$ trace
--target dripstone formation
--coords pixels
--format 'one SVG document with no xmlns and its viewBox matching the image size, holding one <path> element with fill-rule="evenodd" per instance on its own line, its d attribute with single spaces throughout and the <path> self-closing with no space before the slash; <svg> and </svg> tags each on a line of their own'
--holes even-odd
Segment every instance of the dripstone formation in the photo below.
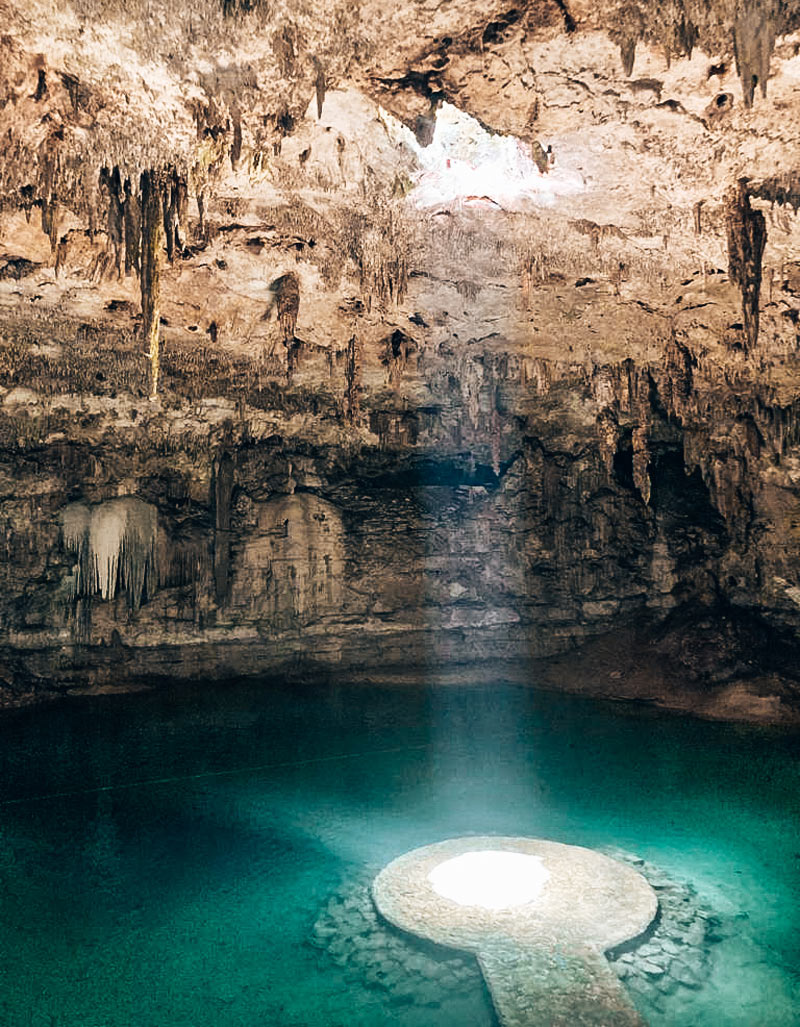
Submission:
<svg viewBox="0 0 800 1027">
<path fill-rule="evenodd" d="M 364 3 L 156 2 L 37 1 L 0 8 L 0 591 L 0 703 L 78 689 L 124 687 L 146 679 L 341 670 L 426 676 L 433 667 L 539 682 L 726 717 L 785 720 L 797 717 L 800 568 L 800 246 L 800 5 L 794 2 L 554 3 Z M 502 139 L 534 169 L 539 192 L 521 200 L 499 172 L 459 195 L 451 177 Z M 470 136 L 436 174 L 425 168 L 453 107 L 475 118 Z"/>
</svg>

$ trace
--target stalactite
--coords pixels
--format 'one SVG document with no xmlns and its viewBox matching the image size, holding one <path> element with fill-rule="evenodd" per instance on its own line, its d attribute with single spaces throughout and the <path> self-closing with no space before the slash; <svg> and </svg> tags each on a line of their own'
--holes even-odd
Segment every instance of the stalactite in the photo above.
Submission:
<svg viewBox="0 0 800 1027">
<path fill-rule="evenodd" d="M 321 119 L 325 97 L 327 89 L 327 82 L 325 72 L 323 67 L 319 60 L 315 58 L 314 63 L 316 70 L 315 85 L 316 103 L 318 120 Z"/>
<path fill-rule="evenodd" d="M 673 334 L 664 350 L 663 361 L 664 380 L 661 385 L 662 400 L 669 414 L 674 417 L 680 417 L 693 392 L 694 375 L 697 364 L 696 358 L 687 346 L 680 342 Z"/>
<path fill-rule="evenodd" d="M 456 377 L 463 405 L 466 409 L 469 421 L 473 429 L 479 429 L 481 425 L 481 395 L 484 389 L 486 375 L 484 362 L 472 356 L 467 352 L 459 351 L 457 360 Z"/>
<path fill-rule="evenodd" d="M 632 434 L 633 458 L 633 480 L 645 504 L 649 504 L 651 492 L 651 481 L 649 473 L 650 455 L 648 440 L 649 432 L 649 424 L 635 427 Z"/>
<path fill-rule="evenodd" d="M 186 222 L 188 203 L 188 196 L 186 180 L 173 169 L 167 169 L 159 178 L 163 224 L 166 246 L 167 259 L 172 263 L 175 255 L 176 247 L 180 250 L 183 245 L 183 236 L 182 227 Z"/>
<path fill-rule="evenodd" d="M 776 37 L 776 13 L 770 0 L 764 2 L 745 6 L 737 6 L 737 13 L 732 29 L 734 53 L 738 72 L 742 86 L 744 103 L 747 108 L 752 106 L 756 86 L 760 87 L 763 96 L 766 97 L 770 65 Z"/>
<path fill-rule="evenodd" d="M 161 203 L 165 243 L 167 260 L 171 263 L 174 258 L 175 228 L 175 209 L 172 199 L 172 193 L 171 184 L 168 179 L 162 186 L 161 195 Z"/>
<path fill-rule="evenodd" d="M 141 244 L 140 275 L 142 318 L 142 336 L 150 361 L 150 386 L 151 398 L 156 398 L 158 391 L 160 351 L 159 329 L 160 325 L 160 267 L 162 208 L 158 177 L 154 171 L 144 171 L 140 179 L 141 211 Z"/>
<path fill-rule="evenodd" d="M 57 246 L 59 216 L 58 203 L 52 194 L 41 200 L 41 223 L 43 232 L 48 236 L 50 244 L 51 251 L 55 251 Z"/>
<path fill-rule="evenodd" d="M 633 71 L 637 41 L 643 36 L 645 25 L 643 14 L 636 3 L 627 3 L 621 5 L 616 12 L 609 30 L 609 38 L 619 46 L 621 60 L 624 72 L 627 77 L 631 76 Z"/>
<path fill-rule="evenodd" d="M 205 202 L 205 195 L 203 191 L 198 191 L 197 196 L 198 215 L 199 223 L 199 233 L 202 239 L 206 237 Z"/>
<path fill-rule="evenodd" d="M 724 4 L 710 4 L 701 0 L 664 0 L 657 4 L 643 4 L 622 0 L 609 19 L 608 37 L 619 46 L 624 71 L 628 78 L 632 74 L 637 43 L 642 41 L 662 48 L 668 65 L 674 55 L 691 56 L 695 46 L 702 46 L 707 53 L 726 51 L 732 46 L 743 90 L 745 106 L 751 107 L 756 86 L 765 94 L 776 37 L 794 29 L 798 12 L 783 0 L 729 0 Z"/>
<path fill-rule="evenodd" d="M 123 214 L 125 242 L 125 274 L 129 275 L 134 270 L 138 275 L 140 268 L 141 228 L 139 202 L 131 187 L 130 179 L 126 178 L 124 186 Z"/>
<path fill-rule="evenodd" d="M 231 109 L 232 131 L 232 140 L 230 150 L 231 167 L 235 170 L 241 156 L 242 146 L 242 136 L 241 113 L 239 107 L 234 103 Z"/>
<path fill-rule="evenodd" d="M 148 170 L 140 175 L 138 195 L 128 178 L 123 179 L 118 166 L 100 168 L 99 185 L 106 198 L 106 231 L 113 250 L 117 272 L 121 276 L 123 263 L 126 276 L 133 271 L 140 275 L 144 263 L 145 235 L 155 230 L 159 215 L 162 222 L 168 259 L 174 260 L 176 250 L 183 250 L 186 225 L 188 221 L 188 187 L 186 178 L 171 167 L 162 171 Z M 151 279 L 152 267 L 149 262 L 144 272 L 148 289 Z M 144 231 L 143 204 L 148 203 L 147 227 Z M 199 198 L 199 203 L 202 218 L 202 203 Z M 156 211 L 160 205 L 160 215 Z"/>
<path fill-rule="evenodd" d="M 702 235 L 702 207 L 705 201 L 701 199 L 695 203 L 693 207 L 694 229 L 696 235 Z"/>
<path fill-rule="evenodd" d="M 781 206 L 790 205 L 796 213 L 800 208 L 800 171 L 794 170 L 781 173 L 763 181 L 759 184 L 749 185 L 750 196 L 756 196 Z"/>
<path fill-rule="evenodd" d="M 344 420 L 352 422 L 356 419 L 360 406 L 360 350 L 355 332 L 348 342 L 346 351 L 345 378 L 346 385 L 343 403 Z"/>
<path fill-rule="evenodd" d="M 496 476 L 500 474 L 502 438 L 502 421 L 499 406 L 499 393 L 498 374 L 497 376 L 493 361 L 489 367 L 490 389 L 491 423 L 490 433 L 491 445 L 492 468 Z"/>
<path fill-rule="evenodd" d="M 480 283 L 470 280 L 462 279 L 455 282 L 458 294 L 471 303 L 474 303 L 480 290 Z"/>
<path fill-rule="evenodd" d="M 184 248 L 186 229 L 188 218 L 188 186 L 186 178 L 174 170 L 171 175 L 170 188 L 170 208 L 172 212 L 173 245 L 180 250 Z"/>
<path fill-rule="evenodd" d="M 265 13 L 269 11 L 269 6 L 267 0 L 221 0 L 221 4 L 223 15 L 227 17 L 235 17 L 238 15 L 246 15 L 254 12 L 259 13 Z"/>
<path fill-rule="evenodd" d="M 62 511 L 62 533 L 66 548 L 77 556 L 77 563 L 70 587 L 70 599 L 77 599 L 99 594 L 103 600 L 113 599 L 119 591 L 125 591 L 129 607 L 137 610 L 146 596 L 152 592 L 158 579 L 156 553 L 158 520 L 156 508 L 135 497 L 122 497 L 104 502 L 92 507 L 82 503 L 71 504 Z"/>
<path fill-rule="evenodd" d="M 636 40 L 634 36 L 624 36 L 620 41 L 620 57 L 624 73 L 629 78 L 632 74 L 635 61 Z"/>
<path fill-rule="evenodd" d="M 73 503 L 64 508 L 62 515 L 62 533 L 65 547 L 76 555 L 78 559 L 69 588 L 69 596 L 71 600 L 93 592 L 93 568 L 91 563 L 88 542 L 91 519 L 91 509 L 83 503 Z"/>
<path fill-rule="evenodd" d="M 548 174 L 550 166 L 548 159 L 548 154 L 539 140 L 533 140 L 530 144 L 530 150 L 531 156 L 538 169 L 541 174 Z"/>
<path fill-rule="evenodd" d="M 400 329 L 396 329 L 393 333 L 384 340 L 384 354 L 382 360 L 388 367 L 388 374 L 389 384 L 397 385 L 401 379 L 409 358 L 417 349 L 417 344 L 413 339 Z"/>
<path fill-rule="evenodd" d="M 121 275 L 123 256 L 125 249 L 125 225 L 124 196 L 121 183 L 119 169 L 115 166 L 110 173 L 107 167 L 103 167 L 100 172 L 99 180 L 100 186 L 107 194 L 108 200 L 106 227 L 109 240 L 113 248 L 117 276 Z"/>
<path fill-rule="evenodd" d="M 417 115 L 413 129 L 416 140 L 421 147 L 426 147 L 430 146 L 434 139 L 436 123 L 435 112 L 430 115 Z"/>
<path fill-rule="evenodd" d="M 217 465 L 213 480 L 212 493 L 215 526 L 214 539 L 214 583 L 216 600 L 220 605 L 225 599 L 229 589 L 231 534 L 231 509 L 235 475 L 234 463 L 230 454 L 226 452 L 221 457 Z"/>
<path fill-rule="evenodd" d="M 401 303 L 406 293 L 408 282 L 408 262 L 409 240 L 406 226 L 396 209 L 379 207 L 370 216 L 354 215 L 345 226 L 345 244 L 347 252 L 358 268 L 362 293 L 369 306 L 374 296 L 382 306 L 391 301 L 397 304 Z"/>
<path fill-rule="evenodd" d="M 759 326 L 759 300 L 762 275 L 762 260 L 766 239 L 766 225 L 762 212 L 751 208 L 747 180 L 743 178 L 725 194 L 725 217 L 729 262 L 729 273 L 731 278 L 740 288 L 742 300 L 742 311 L 748 348 L 752 350 L 757 342 Z"/>
<path fill-rule="evenodd" d="M 91 643 L 92 623 L 92 604 L 90 599 L 78 597 L 75 600 L 70 613 L 68 621 L 71 627 L 71 633 L 74 641 L 80 644 L 87 644 Z"/>
<path fill-rule="evenodd" d="M 617 417 L 611 407 L 604 407 L 598 416 L 596 423 L 596 427 L 599 451 L 610 480 L 613 471 L 614 461 L 618 447 L 620 431 Z"/>
<path fill-rule="evenodd" d="M 33 98 L 35 102 L 39 102 L 47 96 L 48 90 L 45 70 L 41 66 L 38 70 L 37 79 L 37 86 L 32 98 Z"/>
<path fill-rule="evenodd" d="M 282 334 L 284 344 L 288 352 L 292 347 L 294 342 L 300 299 L 299 279 L 293 271 L 281 276 L 270 284 L 270 289 L 274 298 L 270 306 L 274 303 L 277 309 L 278 320 Z"/>
</svg>

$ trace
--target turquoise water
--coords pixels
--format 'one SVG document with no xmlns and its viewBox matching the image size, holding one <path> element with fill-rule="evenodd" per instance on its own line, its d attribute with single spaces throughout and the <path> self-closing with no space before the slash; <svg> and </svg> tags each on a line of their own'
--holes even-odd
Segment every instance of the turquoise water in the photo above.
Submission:
<svg viewBox="0 0 800 1027">
<path fill-rule="evenodd" d="M 700 900 L 735 926 L 711 953 L 712 976 L 703 987 L 668 995 L 661 1010 L 645 1010 L 654 1027 L 786 1027 L 800 1022 L 800 740 L 784 732 L 662 716 L 516 687 L 368 688 L 338 684 L 294 685 L 250 683 L 76 700 L 48 708 L 13 712 L 0 717 L 0 1015 L 1 1027 L 373 1027 L 389 1023 L 417 1027 L 491 1027 L 494 1020 L 484 994 L 476 989 L 440 1006 L 400 1004 L 341 970 L 308 944 L 310 928 L 332 893 L 410 848 L 453 836 L 475 833 L 523 834 L 596 847 L 616 846 L 634 851 L 695 888 Z"/>
</svg>

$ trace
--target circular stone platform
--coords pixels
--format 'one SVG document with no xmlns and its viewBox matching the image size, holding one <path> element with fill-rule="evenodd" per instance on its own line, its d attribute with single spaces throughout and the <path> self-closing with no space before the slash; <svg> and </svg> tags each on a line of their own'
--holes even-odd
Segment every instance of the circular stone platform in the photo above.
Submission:
<svg viewBox="0 0 800 1027">
<path fill-rule="evenodd" d="M 373 898 L 378 911 L 394 926 L 442 945 L 475 952 L 503 1026 L 613 1024 L 618 1027 L 642 1023 L 603 953 L 643 933 L 653 921 L 658 907 L 655 891 L 635 869 L 592 850 L 537 839 L 498 837 L 472 837 L 445 841 L 409 852 L 390 863 L 373 882 Z"/>
</svg>

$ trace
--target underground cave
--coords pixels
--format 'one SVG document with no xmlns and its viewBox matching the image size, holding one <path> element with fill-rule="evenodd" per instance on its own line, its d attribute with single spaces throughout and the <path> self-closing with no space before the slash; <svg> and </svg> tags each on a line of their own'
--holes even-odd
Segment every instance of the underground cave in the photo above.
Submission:
<svg viewBox="0 0 800 1027">
<path fill-rule="evenodd" d="M 0 1025 L 19 1027 L 789 1027 L 800 1019 L 799 860 L 800 774 L 800 8 L 799 0 L 483 0 L 29 0 L 0 5 Z"/>
</svg>

